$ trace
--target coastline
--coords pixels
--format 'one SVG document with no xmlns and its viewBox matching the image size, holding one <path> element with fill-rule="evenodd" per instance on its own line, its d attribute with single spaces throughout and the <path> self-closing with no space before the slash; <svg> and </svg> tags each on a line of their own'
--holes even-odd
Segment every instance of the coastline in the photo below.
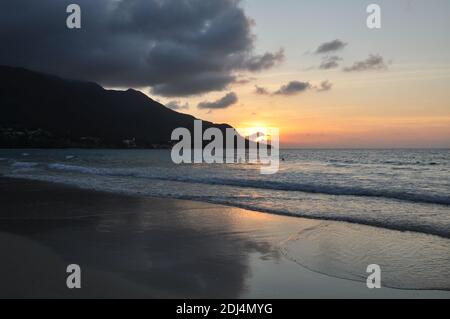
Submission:
<svg viewBox="0 0 450 319">
<path fill-rule="evenodd" d="M 349 227 L 347 223 L 314 220 L 256 212 L 238 208 L 192 201 L 122 195 L 87 190 L 51 183 L 0 177 L 0 221 L 1 266 L 0 298 L 217 298 L 450 298 L 450 291 L 407 290 L 384 288 L 370 291 L 363 282 L 336 278 L 309 270 L 293 260 L 286 252 L 287 245 L 296 246 L 297 242 L 290 240 L 298 234 L 325 225 Z M 66 289 L 66 266 L 73 263 L 79 264 L 82 269 L 82 288 L 77 290 Z"/>
</svg>

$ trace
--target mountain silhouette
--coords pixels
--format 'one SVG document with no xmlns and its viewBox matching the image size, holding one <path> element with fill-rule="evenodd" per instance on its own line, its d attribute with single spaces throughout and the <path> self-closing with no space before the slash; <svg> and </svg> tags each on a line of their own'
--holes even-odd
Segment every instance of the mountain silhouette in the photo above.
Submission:
<svg viewBox="0 0 450 319">
<path fill-rule="evenodd" d="M 194 120 L 193 116 L 176 112 L 153 100 L 141 92 L 131 89 L 124 91 L 108 90 L 95 83 L 63 79 L 59 77 L 31 71 L 23 68 L 0 66 L 0 147 L 106 147 L 116 148 L 129 147 L 150 148 L 169 147 L 172 131 L 178 127 L 184 127 L 193 132 Z M 203 121 L 203 129 L 216 126 L 223 131 L 231 126 Z"/>
</svg>

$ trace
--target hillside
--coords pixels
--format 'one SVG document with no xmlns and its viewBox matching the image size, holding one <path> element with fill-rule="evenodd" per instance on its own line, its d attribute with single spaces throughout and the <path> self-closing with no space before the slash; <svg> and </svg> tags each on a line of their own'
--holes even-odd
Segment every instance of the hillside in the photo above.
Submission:
<svg viewBox="0 0 450 319">
<path fill-rule="evenodd" d="M 131 89 L 125 91 L 107 90 L 94 83 L 69 80 L 20 68 L 0 66 L 0 147 L 105 147 L 135 147 L 144 148 L 167 147 L 170 143 L 171 132 L 178 127 L 185 127 L 192 131 L 195 117 L 189 115 L 178 113 L 153 100 L 141 92 Z M 216 126 L 223 130 L 229 126 L 224 124 L 218 125 L 208 122 L 203 122 L 203 128 Z"/>
</svg>

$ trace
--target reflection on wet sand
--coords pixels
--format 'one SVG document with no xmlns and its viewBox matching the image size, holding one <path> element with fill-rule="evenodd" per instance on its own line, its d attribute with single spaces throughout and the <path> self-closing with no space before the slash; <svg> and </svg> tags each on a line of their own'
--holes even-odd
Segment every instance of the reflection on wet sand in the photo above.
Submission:
<svg viewBox="0 0 450 319">
<path fill-rule="evenodd" d="M 39 183 L 28 183 L 17 190 L 10 182 L 8 189 L 4 189 L 2 201 L 7 213 L 3 214 L 0 229 L 3 234 L 2 246 L 12 242 L 13 247 L 2 247 L 2 261 L 14 259 L 24 262 L 22 276 L 37 262 L 40 268 L 33 271 L 30 280 L 35 286 L 37 296 L 41 287 L 48 286 L 48 282 L 53 282 L 59 293 L 65 288 L 65 264 L 76 263 L 82 267 L 83 277 L 92 277 L 89 282 L 85 279 L 82 291 L 73 293 L 82 296 L 94 293 L 110 295 L 112 290 L 122 289 L 114 295 L 126 297 L 140 295 L 144 297 L 176 296 L 181 297 L 239 297 L 245 288 L 245 280 L 249 273 L 248 258 L 253 252 L 264 258 L 278 258 L 278 251 L 272 246 L 273 238 L 264 238 L 271 234 L 261 232 L 258 236 L 248 236 L 264 221 L 271 216 L 254 213 L 242 215 L 238 209 L 191 202 L 119 196 L 109 194 L 62 188 L 55 192 L 48 192 L 48 185 Z M 103 292 L 96 279 L 90 272 L 100 275 L 104 274 L 117 279 L 122 287 L 126 281 L 134 290 L 106 286 Z M 27 201 L 17 200 L 22 196 L 27 196 Z M 15 243 L 20 243 L 20 247 L 14 247 Z M 26 245 L 34 249 L 24 249 Z M 41 255 L 36 251 L 47 252 Z M 56 271 L 46 271 L 50 268 Z"/>
</svg>

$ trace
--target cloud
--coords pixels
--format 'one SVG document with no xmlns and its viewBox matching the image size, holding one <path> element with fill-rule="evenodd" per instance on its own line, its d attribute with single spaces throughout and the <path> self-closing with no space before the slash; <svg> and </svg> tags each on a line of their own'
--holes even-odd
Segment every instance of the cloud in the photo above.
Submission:
<svg viewBox="0 0 450 319">
<path fill-rule="evenodd" d="M 384 62 L 384 58 L 380 55 L 378 54 L 374 55 L 370 54 L 368 58 L 362 61 L 358 61 L 353 64 L 352 66 L 343 68 L 344 73 L 345 72 L 355 72 L 359 71 L 376 70 L 380 70 L 387 69 L 388 67 L 386 63 Z"/>
<path fill-rule="evenodd" d="M 319 87 L 316 88 L 317 92 L 321 92 L 330 91 L 332 89 L 333 85 L 332 83 L 327 80 L 323 81 L 322 81 Z"/>
<path fill-rule="evenodd" d="M 270 93 L 266 88 L 255 85 L 255 93 L 258 95 L 270 95 Z"/>
<path fill-rule="evenodd" d="M 282 50 L 281 48 L 277 53 L 267 53 L 263 55 L 259 56 L 252 57 L 245 61 L 245 67 L 249 70 L 254 72 L 269 69 L 283 61 L 285 57 L 283 48 Z"/>
<path fill-rule="evenodd" d="M 238 98 L 236 94 L 233 92 L 227 94 L 223 97 L 213 102 L 206 102 L 206 101 L 199 103 L 197 107 L 200 109 L 211 109 L 209 110 L 216 109 L 225 109 L 238 102 Z"/>
<path fill-rule="evenodd" d="M 322 59 L 322 63 L 320 64 L 319 69 L 327 70 L 330 69 L 338 68 L 339 66 L 339 61 L 340 61 L 344 60 L 340 57 L 338 56 L 327 56 Z"/>
<path fill-rule="evenodd" d="M 182 104 L 178 101 L 171 101 L 167 103 L 166 102 L 165 106 L 173 110 L 178 110 L 189 109 L 189 104 L 187 102 L 183 104 Z"/>
<path fill-rule="evenodd" d="M 245 85 L 250 83 L 256 80 L 256 78 L 254 77 L 245 77 L 241 76 L 240 78 L 234 79 L 236 80 L 232 83 L 234 84 L 241 85 Z"/>
<path fill-rule="evenodd" d="M 323 43 L 320 45 L 319 46 L 315 51 L 316 54 L 320 54 L 338 51 L 343 49 L 344 47 L 348 45 L 348 43 L 344 43 L 343 41 L 337 39 L 332 41 Z"/>
<path fill-rule="evenodd" d="M 174 78 L 167 82 L 155 85 L 150 89 L 150 93 L 169 97 L 182 96 L 187 96 L 215 91 L 220 91 L 226 89 L 230 83 L 235 82 L 235 77 L 230 74 L 226 74 L 218 72 L 212 73 L 204 73 L 187 75 L 186 77 Z"/>
<path fill-rule="evenodd" d="M 77 0 L 81 8 L 81 29 L 67 29 L 65 20 L 67 16 L 66 6 L 72 2 L 68 0 L 16 0 L 2 3 L 0 37 L 0 64 L 18 66 L 74 79 L 94 81 L 106 86 L 121 87 L 150 88 L 150 92 L 163 96 L 188 96 L 227 89 L 236 79 L 236 74 L 244 71 L 257 72 L 272 68 L 284 59 L 283 51 L 257 54 L 254 50 L 255 37 L 252 32 L 253 23 L 246 15 L 238 0 L 132 0 L 122 1 L 100 0 Z"/>
<path fill-rule="evenodd" d="M 273 93 L 273 94 L 278 95 L 284 95 L 288 96 L 297 94 L 305 91 L 311 88 L 311 84 L 308 82 L 292 81 L 287 84 L 282 86 L 280 89 Z"/>
<path fill-rule="evenodd" d="M 263 87 L 255 86 L 255 94 L 260 95 L 272 95 L 270 96 L 279 95 L 290 96 L 294 95 L 310 90 L 314 90 L 318 92 L 323 92 L 332 90 L 333 84 L 327 80 L 321 82 L 318 86 L 310 84 L 310 82 L 292 81 L 287 84 L 282 86 L 276 91 L 272 93 L 267 89 Z"/>
</svg>

